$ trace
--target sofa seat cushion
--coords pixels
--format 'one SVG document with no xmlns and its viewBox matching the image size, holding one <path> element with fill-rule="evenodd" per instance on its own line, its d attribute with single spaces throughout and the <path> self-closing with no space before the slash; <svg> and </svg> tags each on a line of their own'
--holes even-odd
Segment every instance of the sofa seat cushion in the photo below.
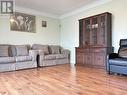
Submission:
<svg viewBox="0 0 127 95">
<path fill-rule="evenodd" d="M 47 60 L 51 60 L 56 59 L 56 56 L 53 54 L 48 54 L 50 55 L 45 55 L 45 58 L 43 59 Z"/>
<path fill-rule="evenodd" d="M 67 58 L 67 55 L 65 54 L 56 54 L 55 57 L 56 55 L 56 59 L 60 59 Z"/>
<path fill-rule="evenodd" d="M 21 62 L 28 61 L 32 61 L 32 56 L 17 56 L 16 58 L 16 62 Z"/>
<path fill-rule="evenodd" d="M 0 64 L 5 63 L 12 63 L 16 62 L 16 61 L 15 57 L 0 57 Z"/>
<path fill-rule="evenodd" d="M 68 57 L 64 54 L 48 54 L 50 55 L 45 55 L 45 59 L 47 60 L 60 59 L 66 58 Z"/>
<path fill-rule="evenodd" d="M 110 59 L 109 62 L 110 65 L 116 65 L 123 66 L 127 66 L 127 58 L 117 58 L 113 59 Z"/>
</svg>

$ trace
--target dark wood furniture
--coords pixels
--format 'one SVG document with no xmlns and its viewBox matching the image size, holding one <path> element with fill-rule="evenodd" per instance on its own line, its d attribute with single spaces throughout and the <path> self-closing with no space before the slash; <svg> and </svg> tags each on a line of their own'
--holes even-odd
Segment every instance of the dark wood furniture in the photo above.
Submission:
<svg viewBox="0 0 127 95">
<path fill-rule="evenodd" d="M 107 12 L 105 13 L 104 13 L 93 16 L 86 18 L 80 19 L 79 22 L 79 47 L 76 47 L 76 64 L 79 65 L 91 66 L 100 67 L 104 67 L 106 62 L 106 58 L 107 54 L 110 54 L 108 53 L 112 52 L 112 48 L 111 37 L 112 36 L 111 31 L 111 14 Z"/>
</svg>

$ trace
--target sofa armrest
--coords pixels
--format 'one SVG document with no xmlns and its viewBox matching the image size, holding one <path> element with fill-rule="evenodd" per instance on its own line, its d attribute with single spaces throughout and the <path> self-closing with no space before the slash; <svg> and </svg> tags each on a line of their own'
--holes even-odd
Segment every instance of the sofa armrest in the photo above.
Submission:
<svg viewBox="0 0 127 95">
<path fill-rule="evenodd" d="M 38 51 L 36 50 L 29 50 L 29 56 L 32 56 L 32 61 L 36 61 L 37 55 L 38 55 Z"/>
<path fill-rule="evenodd" d="M 61 54 L 64 54 L 68 56 L 69 59 L 70 55 L 70 51 L 67 49 L 62 49 L 61 52 Z"/>
<path fill-rule="evenodd" d="M 118 58 L 119 57 L 118 53 L 112 53 L 107 56 L 107 57 L 106 70 L 110 75 L 110 65 L 109 60 L 111 59 Z"/>
<path fill-rule="evenodd" d="M 120 57 L 118 55 L 118 53 L 112 53 L 108 55 L 108 59 L 112 59 Z"/>
</svg>

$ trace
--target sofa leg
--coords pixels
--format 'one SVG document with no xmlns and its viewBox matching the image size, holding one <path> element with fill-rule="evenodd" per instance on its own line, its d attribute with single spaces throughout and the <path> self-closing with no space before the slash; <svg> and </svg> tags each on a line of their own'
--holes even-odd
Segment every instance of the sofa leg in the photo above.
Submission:
<svg viewBox="0 0 127 95">
<path fill-rule="evenodd" d="M 110 66 L 109 64 L 109 69 L 108 74 L 110 75 L 111 74 L 110 70 Z"/>
</svg>

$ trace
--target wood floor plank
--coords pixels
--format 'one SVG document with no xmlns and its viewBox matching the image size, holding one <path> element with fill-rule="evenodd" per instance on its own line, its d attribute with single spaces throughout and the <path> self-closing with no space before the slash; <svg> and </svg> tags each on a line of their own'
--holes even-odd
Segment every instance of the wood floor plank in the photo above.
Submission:
<svg viewBox="0 0 127 95">
<path fill-rule="evenodd" d="M 77 67 L 68 65 L 58 65 L 60 66 L 56 66 L 41 68 L 33 69 L 10 72 L 0 73 L 0 95 L 127 95 L 127 76 L 109 75 L 102 69 L 90 68 L 78 66 Z"/>
</svg>

